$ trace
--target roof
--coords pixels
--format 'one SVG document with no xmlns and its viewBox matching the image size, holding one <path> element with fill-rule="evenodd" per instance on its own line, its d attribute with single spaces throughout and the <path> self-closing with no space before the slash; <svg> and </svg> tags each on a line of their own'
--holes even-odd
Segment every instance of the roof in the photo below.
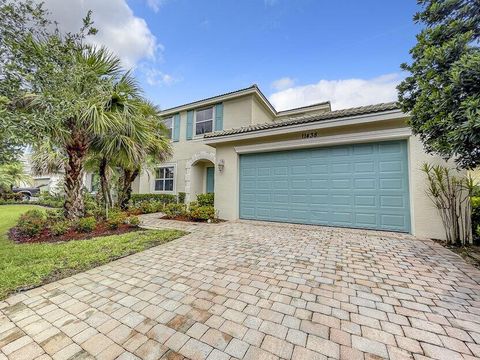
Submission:
<svg viewBox="0 0 480 360">
<path fill-rule="evenodd" d="M 375 113 L 396 110 L 400 110 L 396 102 L 390 102 L 388 103 L 383 103 L 372 105 L 351 108 L 327 112 L 323 114 L 313 115 L 307 115 L 287 120 L 254 125 L 238 128 L 231 129 L 205 134 L 203 138 L 212 138 L 230 135 L 239 134 L 258 131 L 283 127 L 287 127 L 293 125 L 312 123 L 326 120 L 352 116 L 371 114 Z"/>
<path fill-rule="evenodd" d="M 223 101 L 223 100 L 241 95 L 245 95 L 255 93 L 263 100 L 267 108 L 274 113 L 276 113 L 276 111 L 266 97 L 265 97 L 256 84 L 251 85 L 251 86 L 233 91 L 198 100 L 170 108 L 161 110 L 161 114 L 171 113 L 184 110 L 196 106 L 200 106 L 205 105 L 219 101 Z"/>
<path fill-rule="evenodd" d="M 229 92 L 198 100 L 170 108 L 159 111 L 161 115 L 167 115 L 199 106 L 204 106 L 209 105 L 236 97 L 251 94 L 255 94 L 263 103 L 266 108 L 275 116 L 281 116 L 289 114 L 295 114 L 295 113 L 316 108 L 327 107 L 330 111 L 330 102 L 328 101 L 317 103 L 307 106 L 296 108 L 279 111 L 276 110 L 264 94 L 263 94 L 256 83 L 248 87 Z"/>
</svg>

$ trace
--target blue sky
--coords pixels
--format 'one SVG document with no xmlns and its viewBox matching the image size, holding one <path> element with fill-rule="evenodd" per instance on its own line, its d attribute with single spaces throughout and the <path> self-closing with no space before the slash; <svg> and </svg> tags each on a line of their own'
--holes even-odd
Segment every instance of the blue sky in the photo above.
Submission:
<svg viewBox="0 0 480 360">
<path fill-rule="evenodd" d="M 413 46 L 419 27 L 413 24 L 412 17 L 417 8 L 416 0 L 364 0 L 360 1 L 292 0 L 215 0 L 205 1 L 183 0 L 102 0 L 103 6 L 92 0 L 78 0 L 82 10 L 92 8 L 100 36 L 96 41 L 111 46 L 128 60 L 126 65 L 135 67 L 135 72 L 144 87 L 147 97 L 164 108 L 248 86 L 256 82 L 278 109 L 332 99 L 333 107 L 339 108 L 395 99 L 395 86 L 401 79 L 400 63 L 409 60 L 408 50 Z M 69 22 L 78 11 L 64 5 L 61 0 L 46 1 L 61 19 Z M 125 35 L 113 38 L 120 30 Z"/>
</svg>

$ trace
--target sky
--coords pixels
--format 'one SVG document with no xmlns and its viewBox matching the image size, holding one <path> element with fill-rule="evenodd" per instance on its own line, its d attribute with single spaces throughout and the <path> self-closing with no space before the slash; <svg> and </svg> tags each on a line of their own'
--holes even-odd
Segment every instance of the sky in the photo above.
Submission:
<svg viewBox="0 0 480 360">
<path fill-rule="evenodd" d="M 145 96 L 163 109 L 257 84 L 278 111 L 329 100 L 333 110 L 396 100 L 396 86 L 406 75 L 400 69 L 400 63 L 410 61 L 409 51 L 420 28 L 411 20 L 418 7 L 415 0 L 202 0 L 45 0 L 46 6 L 63 31 L 74 31 L 80 27 L 82 17 L 90 8 L 99 33 L 88 41 L 96 44 L 105 45 L 120 57 L 125 67 L 133 70 L 145 92 Z"/>
</svg>

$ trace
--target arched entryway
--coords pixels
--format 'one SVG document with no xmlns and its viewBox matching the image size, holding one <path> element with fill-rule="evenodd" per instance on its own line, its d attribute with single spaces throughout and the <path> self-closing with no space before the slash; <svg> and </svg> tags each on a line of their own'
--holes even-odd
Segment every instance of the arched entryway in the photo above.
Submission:
<svg viewBox="0 0 480 360">
<path fill-rule="evenodd" d="M 214 192 L 215 174 L 215 154 L 208 152 L 201 152 L 194 155 L 187 163 L 186 168 L 185 189 L 187 202 L 193 201 L 196 199 L 196 195 L 204 193 Z"/>
</svg>

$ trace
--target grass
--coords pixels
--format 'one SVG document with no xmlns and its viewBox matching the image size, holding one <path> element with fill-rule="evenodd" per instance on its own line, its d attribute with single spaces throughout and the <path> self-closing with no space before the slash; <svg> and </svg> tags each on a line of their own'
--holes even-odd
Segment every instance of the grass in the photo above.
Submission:
<svg viewBox="0 0 480 360">
<path fill-rule="evenodd" d="M 162 244 L 184 235 L 184 232 L 175 230 L 147 230 L 117 235 L 99 237 L 88 240 L 80 240 L 63 243 L 21 244 L 16 244 L 9 240 L 7 236 L 8 230 L 13 227 L 21 214 L 33 208 L 43 208 L 33 205 L 2 205 L 0 209 L 0 300 L 16 291 L 33 287 L 89 269 L 109 262 L 118 258 L 144 250 L 150 247 Z"/>
</svg>

